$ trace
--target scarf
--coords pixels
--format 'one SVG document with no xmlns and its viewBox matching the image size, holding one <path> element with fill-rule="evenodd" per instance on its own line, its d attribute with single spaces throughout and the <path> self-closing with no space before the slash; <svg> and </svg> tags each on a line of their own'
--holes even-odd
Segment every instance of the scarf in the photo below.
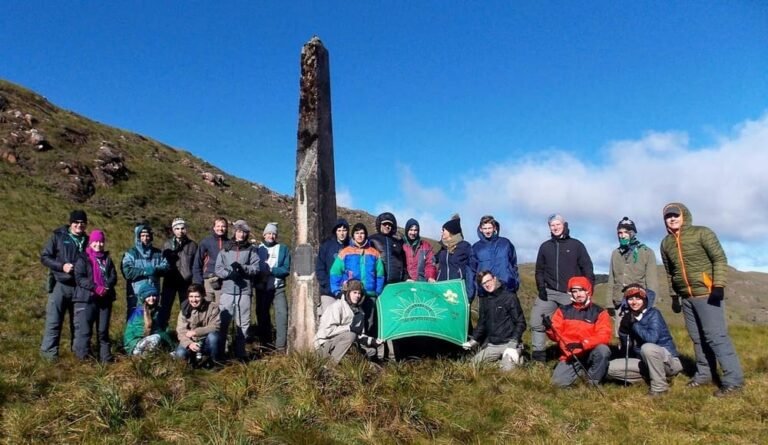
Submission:
<svg viewBox="0 0 768 445">
<path fill-rule="evenodd" d="M 639 248 L 644 247 L 644 244 L 640 243 L 637 239 L 633 237 L 629 241 L 626 245 L 622 244 L 620 239 L 620 243 L 619 250 L 622 255 L 626 255 L 631 249 L 633 257 L 633 262 L 637 263 L 639 256 Z"/>
<path fill-rule="evenodd" d="M 451 235 L 447 240 L 442 241 L 443 245 L 445 246 L 449 253 L 453 253 L 457 245 L 463 240 L 463 236 L 459 233 Z"/>
<path fill-rule="evenodd" d="M 106 262 L 106 252 L 95 252 L 89 245 L 85 251 L 88 256 L 93 272 L 93 282 L 96 287 L 100 286 L 102 287 L 106 287 L 104 277 Z"/>
</svg>

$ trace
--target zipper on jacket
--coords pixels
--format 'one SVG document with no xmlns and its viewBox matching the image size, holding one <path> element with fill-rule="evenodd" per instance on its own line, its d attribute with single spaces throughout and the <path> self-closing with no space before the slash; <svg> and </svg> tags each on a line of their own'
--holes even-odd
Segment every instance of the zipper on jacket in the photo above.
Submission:
<svg viewBox="0 0 768 445">
<path fill-rule="evenodd" d="M 684 280 L 690 297 L 694 297 L 692 290 L 687 274 L 687 268 L 686 270 L 682 249 L 681 240 L 681 236 L 682 226 L 681 229 L 676 233 L 674 235 L 677 249 L 682 271 L 682 275 Z"/>
</svg>

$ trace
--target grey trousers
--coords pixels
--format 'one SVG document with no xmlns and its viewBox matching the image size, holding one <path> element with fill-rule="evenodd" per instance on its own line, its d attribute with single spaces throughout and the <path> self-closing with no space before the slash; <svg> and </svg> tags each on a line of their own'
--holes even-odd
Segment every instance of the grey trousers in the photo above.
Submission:
<svg viewBox="0 0 768 445">
<path fill-rule="evenodd" d="M 262 342 L 271 342 L 272 332 L 273 327 L 270 315 L 270 309 L 274 302 L 274 309 L 276 330 L 275 345 L 275 349 L 285 349 L 287 344 L 288 316 L 288 306 L 284 287 L 270 290 L 256 290 L 256 312 L 259 336 Z"/>
<path fill-rule="evenodd" d="M 235 330 L 233 350 L 235 355 L 238 359 L 246 359 L 246 338 L 250 323 L 251 300 L 249 294 L 234 295 L 225 293 L 222 293 L 219 303 L 221 326 L 221 342 L 225 342 L 229 328 L 230 322 L 234 322 L 237 328 Z M 223 344 L 220 351 L 224 351 Z"/>
<path fill-rule="evenodd" d="M 693 380 L 699 383 L 706 383 L 711 381 L 717 376 L 717 363 L 722 369 L 723 375 L 720 383 L 725 386 L 740 386 L 744 384 L 744 375 L 736 352 L 728 333 L 724 313 L 724 301 L 719 302 L 719 305 L 711 305 L 706 297 L 697 298 L 686 298 L 682 300 L 682 310 L 685 322 L 686 328 L 693 343 L 697 369 Z"/>
<path fill-rule="evenodd" d="M 601 344 L 589 352 L 588 356 L 579 358 L 582 364 L 588 368 L 586 371 L 590 381 L 597 384 L 605 377 L 609 364 L 611 353 L 610 349 L 607 345 Z M 566 387 L 572 385 L 579 376 L 585 372 L 575 360 L 564 361 L 559 361 L 555 368 L 551 380 L 552 384 L 559 387 Z"/>
<path fill-rule="evenodd" d="M 86 359 L 92 355 L 91 346 L 91 340 L 95 324 L 99 349 L 98 360 L 104 364 L 113 358 L 111 351 L 111 341 L 109 335 L 110 322 L 113 302 L 98 300 L 92 303 L 81 303 L 79 302 L 74 304 L 75 320 L 75 335 L 73 347 L 76 356 L 80 359 Z"/>
<path fill-rule="evenodd" d="M 75 336 L 74 331 L 74 306 L 72 299 L 75 288 L 56 281 L 52 292 L 48 296 L 44 332 L 40 350 L 41 355 L 48 359 L 56 359 L 59 355 L 59 347 L 62 327 L 66 313 L 69 312 L 70 347 L 72 350 Z"/>
<path fill-rule="evenodd" d="M 337 335 L 324 342 L 317 350 L 317 354 L 323 358 L 330 358 L 332 362 L 338 364 L 353 345 L 363 353 L 367 358 L 371 359 L 376 356 L 377 349 L 365 346 L 359 343 L 357 334 L 348 331 Z"/>
<path fill-rule="evenodd" d="M 641 348 L 641 358 L 615 359 L 610 361 L 608 369 L 608 377 L 615 380 L 624 381 L 626 376 L 626 382 L 635 383 L 642 381 L 647 377 L 650 381 L 650 390 L 657 392 L 663 392 L 669 389 L 668 379 L 678 374 L 683 368 L 678 357 L 673 357 L 667 349 L 652 343 L 644 343 Z"/>
<path fill-rule="evenodd" d="M 542 315 L 550 316 L 554 313 L 558 306 L 563 306 L 571 304 L 570 295 L 565 293 L 550 289 L 547 290 L 548 301 L 544 301 L 539 298 L 535 298 L 531 314 L 530 322 L 532 343 L 532 352 L 546 351 L 546 347 L 547 337 L 545 332 L 546 330 L 542 322 Z"/>
<path fill-rule="evenodd" d="M 477 365 L 484 362 L 489 362 L 500 361 L 499 366 L 506 371 L 510 370 L 519 364 L 511 361 L 507 362 L 501 360 L 505 350 L 509 348 L 517 349 L 518 353 L 518 358 L 522 356 L 522 345 L 520 345 L 515 341 L 510 341 L 509 343 L 499 344 L 494 344 L 488 343 L 479 351 L 475 355 L 472 360 L 473 364 Z"/>
</svg>

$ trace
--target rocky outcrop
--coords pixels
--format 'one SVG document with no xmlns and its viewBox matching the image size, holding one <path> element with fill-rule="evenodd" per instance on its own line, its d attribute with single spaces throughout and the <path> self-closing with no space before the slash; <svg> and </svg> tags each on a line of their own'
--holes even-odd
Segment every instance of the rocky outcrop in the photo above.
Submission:
<svg viewBox="0 0 768 445">
<path fill-rule="evenodd" d="M 63 186 L 63 191 L 71 197 L 74 201 L 81 202 L 87 201 L 96 191 L 94 176 L 89 168 L 80 162 L 59 162 L 60 170 L 64 175 Z"/>
<path fill-rule="evenodd" d="M 115 147 L 109 141 L 102 141 L 98 150 L 97 156 L 94 162 L 94 176 L 98 185 L 110 187 L 123 180 L 128 179 L 129 171 L 125 164 L 124 157 L 121 153 L 117 152 Z"/>
</svg>

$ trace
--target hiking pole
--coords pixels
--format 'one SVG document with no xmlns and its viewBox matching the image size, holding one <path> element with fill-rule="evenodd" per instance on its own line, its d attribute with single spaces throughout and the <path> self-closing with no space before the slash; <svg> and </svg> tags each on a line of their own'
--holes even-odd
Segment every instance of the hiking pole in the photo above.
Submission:
<svg viewBox="0 0 768 445">
<path fill-rule="evenodd" d="M 588 386 L 594 387 L 597 392 L 604 398 L 607 396 L 605 394 L 596 382 L 590 379 L 586 368 L 576 354 L 571 351 L 569 351 L 575 362 L 570 362 L 577 376 L 580 376 Z M 550 317 L 542 314 L 542 319 L 544 326 L 548 328 L 554 335 L 558 344 L 565 343 L 562 338 L 552 325 Z M 579 368 L 583 371 L 580 375 Z"/>
<path fill-rule="evenodd" d="M 630 343 L 631 339 L 629 335 L 628 333 L 624 346 L 626 350 L 625 351 L 625 364 L 624 383 L 624 387 L 628 386 L 628 363 L 629 355 Z"/>
</svg>

